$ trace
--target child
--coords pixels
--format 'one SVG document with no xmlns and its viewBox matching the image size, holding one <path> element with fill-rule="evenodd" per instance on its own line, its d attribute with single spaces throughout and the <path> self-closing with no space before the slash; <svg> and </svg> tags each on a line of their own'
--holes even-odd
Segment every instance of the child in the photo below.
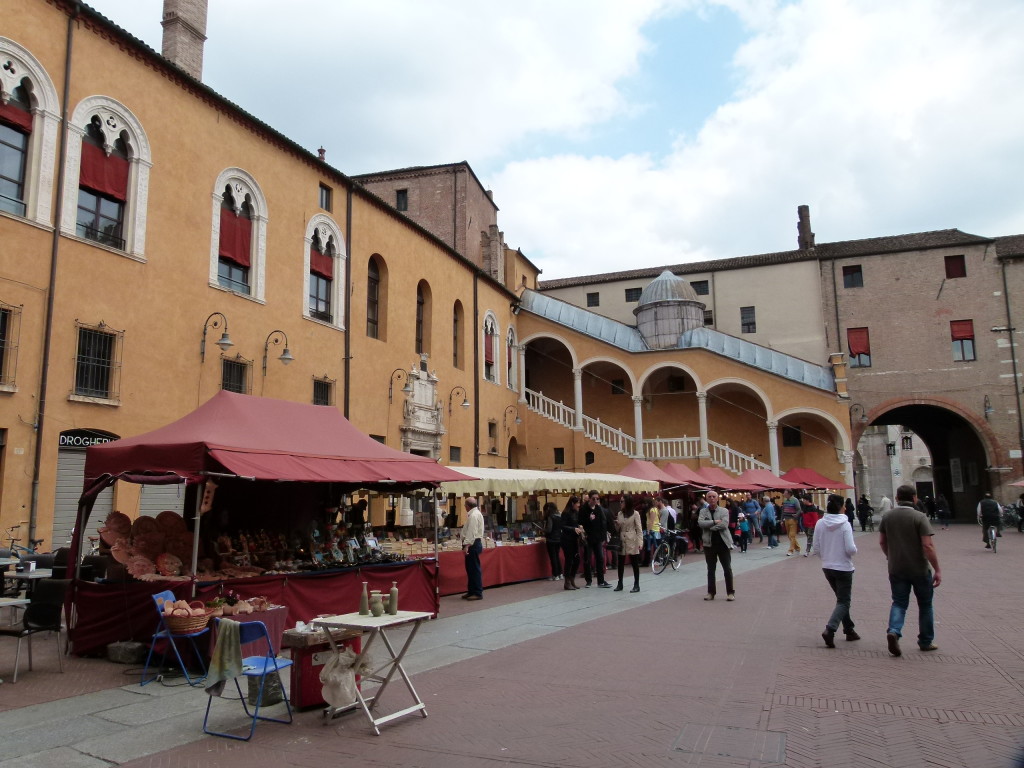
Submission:
<svg viewBox="0 0 1024 768">
<path fill-rule="evenodd" d="M 747 545 L 751 538 L 751 530 L 750 521 L 743 512 L 738 514 L 739 539 L 740 551 L 744 553 L 747 551 Z"/>
</svg>

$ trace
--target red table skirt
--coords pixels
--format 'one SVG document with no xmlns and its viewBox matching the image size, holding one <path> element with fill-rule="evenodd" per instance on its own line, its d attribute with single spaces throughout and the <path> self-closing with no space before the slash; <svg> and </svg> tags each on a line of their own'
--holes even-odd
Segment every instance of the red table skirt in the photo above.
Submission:
<svg viewBox="0 0 1024 768">
<path fill-rule="evenodd" d="M 483 575 L 483 587 L 489 587 L 544 578 L 551 575 L 550 564 L 545 544 L 507 546 L 484 549 L 480 556 Z M 465 556 L 463 552 L 439 552 L 439 574 L 438 585 L 441 596 L 463 593 L 467 591 L 467 579 L 465 569 Z"/>
<path fill-rule="evenodd" d="M 206 601 L 232 590 L 243 598 L 266 596 L 270 602 L 287 608 L 286 629 L 300 620 L 308 622 L 320 614 L 338 614 L 358 611 L 363 581 L 368 582 L 370 588 L 388 592 L 394 581 L 398 581 L 400 609 L 436 613 L 438 609 L 437 585 L 438 566 L 432 558 L 420 561 L 368 566 L 340 571 L 264 576 L 201 584 L 195 599 Z M 109 643 L 131 640 L 149 643 L 157 623 L 152 595 L 169 588 L 181 599 L 191 600 L 191 584 L 187 582 L 153 582 L 110 584 L 77 581 L 73 597 L 76 608 L 76 623 L 69 633 L 75 655 L 104 654 Z"/>
<path fill-rule="evenodd" d="M 254 622 L 258 621 L 264 623 L 274 649 L 278 652 L 283 648 L 281 642 L 287 621 L 288 609 L 282 606 L 278 606 L 267 610 L 248 614 L 227 616 L 223 618 L 241 623 Z M 264 655 L 266 649 L 261 640 L 241 645 L 242 656 Z M 212 651 L 216 644 L 217 634 L 217 623 L 214 619 L 208 625 L 210 629 L 209 638 L 209 650 Z"/>
</svg>

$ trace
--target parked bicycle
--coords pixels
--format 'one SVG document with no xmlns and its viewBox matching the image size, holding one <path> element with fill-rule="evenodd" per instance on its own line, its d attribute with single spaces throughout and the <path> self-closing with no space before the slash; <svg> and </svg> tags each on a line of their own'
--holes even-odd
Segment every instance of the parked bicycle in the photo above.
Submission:
<svg viewBox="0 0 1024 768">
<path fill-rule="evenodd" d="M 7 540 L 8 544 L 7 548 L 10 550 L 10 556 L 20 559 L 25 555 L 29 555 L 36 554 L 39 546 L 45 539 L 29 539 L 29 546 L 27 547 L 17 543 L 22 540 L 16 535 L 19 531 L 21 526 L 26 523 L 23 522 L 7 528 L 3 538 Z"/>
<path fill-rule="evenodd" d="M 670 564 L 674 571 L 680 567 L 685 546 L 685 539 L 682 532 L 670 530 L 661 530 L 661 539 L 651 559 L 651 566 L 654 574 L 661 574 Z"/>
</svg>

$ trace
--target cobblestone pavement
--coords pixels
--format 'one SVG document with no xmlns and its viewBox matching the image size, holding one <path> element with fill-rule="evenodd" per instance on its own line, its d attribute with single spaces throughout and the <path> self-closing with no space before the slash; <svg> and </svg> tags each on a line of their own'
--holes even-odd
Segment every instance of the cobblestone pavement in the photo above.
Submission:
<svg viewBox="0 0 1024 768">
<path fill-rule="evenodd" d="M 722 766 L 940 766 L 981 768 L 1010 766 L 1024 744 L 1024 652 L 1018 639 L 1024 624 L 1024 597 L 1015 578 L 1024 564 L 1024 535 L 1008 531 L 996 556 L 982 548 L 978 527 L 964 526 L 935 534 L 944 580 L 936 595 L 937 652 L 925 653 L 915 648 L 916 610 L 910 609 L 900 659 L 889 656 L 885 642 L 888 584 L 876 534 L 858 534 L 853 613 L 862 640 L 825 648 L 820 636 L 833 602 L 816 558 L 791 557 L 753 545 L 747 554 L 734 554 L 738 599 L 705 602 L 703 558 L 689 555 L 679 572 L 641 573 L 641 594 L 593 589 L 565 592 L 559 583 L 540 582 L 488 590 L 483 601 L 471 604 L 445 597 L 441 619 L 424 625 L 408 665 L 430 717 L 411 716 L 386 725 L 377 737 L 357 712 L 326 721 L 318 710 L 299 713 L 291 726 L 261 723 L 249 744 L 202 736 L 203 691 L 120 684 L 121 668 L 93 660 L 88 673 L 58 674 L 51 665 L 53 650 L 39 643 L 35 670 L 0 692 L 0 767 L 127 765 L 133 768 L 309 766 L 349 764 L 424 768 L 474 766 Z M 82 693 L 73 676 L 103 677 L 109 689 Z M 36 704 L 31 691 L 62 689 L 68 683 L 69 698 Z M 380 704 L 384 713 L 405 707 L 409 699 L 392 688 Z M 11 668 L 5 647 L 0 670 Z"/>
</svg>

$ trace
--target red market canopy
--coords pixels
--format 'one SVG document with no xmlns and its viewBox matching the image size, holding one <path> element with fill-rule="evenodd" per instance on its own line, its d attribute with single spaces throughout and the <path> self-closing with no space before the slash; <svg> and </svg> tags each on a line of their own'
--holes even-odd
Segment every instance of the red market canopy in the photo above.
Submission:
<svg viewBox="0 0 1024 768">
<path fill-rule="evenodd" d="M 722 469 L 715 467 L 703 467 L 696 471 L 703 479 L 705 484 L 715 487 L 721 490 L 732 490 L 747 491 L 764 490 L 760 485 L 750 483 L 746 483 L 738 478 L 729 475 Z"/>
<path fill-rule="evenodd" d="M 675 479 L 675 481 L 698 488 L 706 489 L 709 485 L 708 481 L 694 470 L 682 464 L 676 463 L 669 463 L 664 467 L 664 471 Z"/>
<path fill-rule="evenodd" d="M 782 479 L 775 475 L 769 470 L 752 468 L 741 473 L 737 480 L 744 483 L 757 485 L 765 489 L 803 489 L 811 487 L 806 485 L 788 480 Z"/>
<path fill-rule="evenodd" d="M 147 433 L 90 447 L 86 456 L 84 497 L 91 497 L 118 478 L 137 483 L 200 482 L 207 473 L 227 473 L 254 480 L 339 483 L 359 488 L 401 491 L 465 478 L 430 458 L 413 455 L 383 445 L 357 429 L 333 407 L 310 405 L 221 391 L 207 402 L 177 421 Z"/>
<path fill-rule="evenodd" d="M 1016 487 L 1024 487 L 1024 480 L 1019 481 L 1008 484 L 1011 486 Z"/>
<path fill-rule="evenodd" d="M 800 483 L 808 488 L 819 489 L 851 489 L 854 487 L 842 482 L 826 478 L 812 469 L 806 468 L 794 468 L 783 474 L 782 478 L 791 482 Z"/>
<path fill-rule="evenodd" d="M 679 481 L 666 471 L 651 462 L 640 460 L 634 460 L 618 471 L 618 474 L 644 480 L 648 480 L 658 482 L 664 485 L 678 485 Z"/>
</svg>

